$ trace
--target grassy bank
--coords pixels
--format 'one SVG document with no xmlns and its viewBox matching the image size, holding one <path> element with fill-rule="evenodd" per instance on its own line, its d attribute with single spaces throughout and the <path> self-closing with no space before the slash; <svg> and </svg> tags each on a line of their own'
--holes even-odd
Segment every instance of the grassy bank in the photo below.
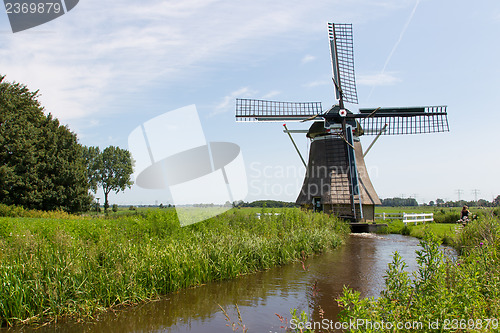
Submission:
<svg viewBox="0 0 500 333">
<path fill-rule="evenodd" d="M 390 220 L 392 221 L 387 221 L 388 227 L 381 230 L 381 233 L 390 233 L 406 235 L 414 237 L 421 239 L 424 238 L 426 229 L 430 231 L 439 239 L 442 244 L 449 245 L 453 245 L 459 231 L 460 233 L 461 225 L 454 223 L 455 224 L 445 223 L 428 223 L 424 224 L 420 223 L 416 225 L 409 223 L 405 226 L 401 220 Z"/>
<path fill-rule="evenodd" d="M 348 231 L 347 226 L 322 214 L 308 214 L 295 209 L 284 209 L 279 216 L 263 216 L 260 220 L 252 213 L 241 210 L 233 210 L 212 219 L 183 228 L 178 225 L 174 210 L 159 210 L 147 212 L 144 216 L 127 216 L 114 219 L 94 219 L 90 218 L 70 219 L 6 217 L 0 218 L 0 321 L 3 326 L 22 323 L 47 321 L 63 317 L 81 318 L 94 315 L 101 310 L 121 304 L 134 303 L 153 298 L 179 289 L 212 281 L 226 279 L 287 263 L 302 256 L 317 253 L 340 244 Z"/>
</svg>

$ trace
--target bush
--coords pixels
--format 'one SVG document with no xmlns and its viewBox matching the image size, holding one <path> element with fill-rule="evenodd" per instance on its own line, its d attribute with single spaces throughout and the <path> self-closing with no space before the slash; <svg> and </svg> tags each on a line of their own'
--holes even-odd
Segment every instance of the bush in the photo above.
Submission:
<svg viewBox="0 0 500 333">
<path fill-rule="evenodd" d="M 117 212 L 118 210 L 118 205 L 117 204 L 113 204 L 112 206 L 112 210 L 113 212 Z"/>
<path fill-rule="evenodd" d="M 400 233 L 403 235 L 409 236 L 411 233 L 411 231 L 409 227 L 405 224 L 402 228 Z"/>
<path fill-rule="evenodd" d="M 0 204 L 0 217 L 16 217 L 39 218 L 47 218 L 70 219 L 76 219 L 80 216 L 70 214 L 66 212 L 61 210 L 47 211 L 34 210 L 26 209 L 20 206 Z"/>
<path fill-rule="evenodd" d="M 456 246 L 457 250 L 461 253 L 465 253 L 476 246 L 481 243 L 487 243 L 491 244 L 494 243 L 499 242 L 500 236 L 500 226 L 499 219 L 489 218 L 485 218 L 470 222 L 462 231 L 458 236 L 456 242 Z"/>
<path fill-rule="evenodd" d="M 441 211 L 435 214 L 434 215 L 434 222 L 437 223 L 456 223 L 460 218 L 460 212 L 454 211 L 450 211 L 446 212 L 442 208 Z"/>
</svg>

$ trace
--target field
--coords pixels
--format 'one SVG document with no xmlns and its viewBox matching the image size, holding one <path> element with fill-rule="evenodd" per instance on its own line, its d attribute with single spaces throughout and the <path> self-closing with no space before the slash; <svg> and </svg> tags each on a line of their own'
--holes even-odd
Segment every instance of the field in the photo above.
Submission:
<svg viewBox="0 0 500 333">
<path fill-rule="evenodd" d="M 389 207 L 377 206 L 375 212 L 378 213 L 384 213 L 382 212 L 389 213 L 428 213 L 441 214 L 453 212 L 458 213 L 461 211 L 461 207 L 447 207 L 425 206 L 421 206 L 399 207 Z M 473 213 L 480 209 L 472 207 L 471 212 Z"/>
<path fill-rule="evenodd" d="M 388 228 L 380 232 L 398 233 L 419 238 L 423 238 L 426 230 L 430 231 L 440 239 L 442 243 L 453 246 L 454 240 L 461 229 L 461 223 L 457 223 L 460 217 L 461 207 L 455 207 L 450 208 L 444 207 L 439 207 L 421 206 L 419 207 L 376 207 L 376 213 L 385 213 L 389 214 L 398 213 L 433 213 L 434 222 L 425 224 L 419 223 L 415 225 L 409 222 L 406 227 L 400 219 L 388 220 L 377 220 L 377 223 L 388 223 Z M 471 217 L 475 216 L 475 218 L 481 219 L 490 218 L 498 215 L 498 209 L 474 207 L 470 209 L 471 213 Z"/>
<path fill-rule="evenodd" d="M 63 317 L 79 319 L 95 315 L 107 308 L 149 300 L 179 289 L 202 284 L 209 281 L 226 279 L 283 264 L 340 245 L 348 231 L 347 224 L 322 214 L 305 213 L 297 209 L 279 210 L 280 215 L 256 217 L 256 210 L 234 209 L 212 219 L 186 227 L 180 227 L 173 209 L 157 209 L 138 214 L 108 218 L 77 217 L 60 212 L 56 212 L 40 217 L 18 217 L 22 215 L 37 216 L 37 214 L 19 210 L 14 217 L 0 217 L 0 321 L 2 326 L 56 320 Z"/>
</svg>

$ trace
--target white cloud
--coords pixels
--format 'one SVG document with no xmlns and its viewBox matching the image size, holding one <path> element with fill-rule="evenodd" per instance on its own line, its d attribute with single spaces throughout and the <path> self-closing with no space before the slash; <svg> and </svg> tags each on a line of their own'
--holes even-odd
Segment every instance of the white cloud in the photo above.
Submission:
<svg viewBox="0 0 500 333">
<path fill-rule="evenodd" d="M 311 23 L 327 18 L 317 13 L 325 13 L 339 2 L 307 2 L 293 0 L 287 5 L 262 0 L 246 3 L 222 0 L 194 0 L 176 1 L 150 0 L 132 3 L 125 0 L 105 1 L 87 0 L 80 3 L 69 13 L 40 27 L 14 34 L 0 34 L 0 62 L 1 74 L 7 74 L 7 80 L 25 83 L 32 90 L 40 89 L 42 103 L 46 109 L 64 122 L 72 121 L 77 128 L 76 120 L 117 111 L 111 107 L 132 92 L 139 91 L 159 80 L 172 84 L 178 79 L 195 78 L 201 72 L 214 64 L 225 64 L 232 61 L 241 61 L 241 57 L 252 60 L 256 54 L 263 56 L 262 45 L 274 45 L 281 41 L 292 40 L 298 36 L 317 32 L 321 24 Z M 337 13 L 342 17 L 352 15 L 352 8 L 344 8 Z M 307 55 L 301 60 L 305 63 L 314 60 L 314 56 Z M 0 29 L 7 29 L 8 24 L 4 17 Z M 314 86 L 320 83 L 312 83 L 308 86 Z M 394 0 L 387 2 L 398 3 Z"/>
<path fill-rule="evenodd" d="M 232 92 L 224 97 L 223 96 L 222 102 L 217 105 L 214 109 L 215 110 L 208 115 L 213 116 L 223 113 L 228 112 L 233 110 L 234 106 L 234 100 L 237 98 L 248 98 L 254 96 L 258 92 L 252 90 L 247 87 L 245 87 Z"/>
<path fill-rule="evenodd" d="M 308 55 L 310 54 L 306 55 L 302 58 L 301 63 L 304 64 L 311 62 L 317 59 L 316 58 L 316 57 L 312 55 Z"/>
<path fill-rule="evenodd" d="M 248 41 L 257 41 L 295 29 L 309 6 L 298 2 L 296 6 L 266 5 L 267 9 L 263 15 L 260 5 L 254 3 L 245 5 L 231 1 L 211 0 L 188 0 L 180 2 L 153 0 L 137 3 L 121 0 L 110 2 L 89 0 L 82 2 L 69 13 L 41 27 L 15 34 L 0 34 L 0 67 L 8 80 L 26 83 L 31 90 L 40 89 L 42 102 L 46 109 L 64 122 L 70 120 L 108 112 L 107 105 L 120 98 L 121 94 L 136 90 L 158 79 L 175 82 L 176 78 L 197 75 L 211 62 L 223 62 L 235 52 L 257 52 Z"/>
<path fill-rule="evenodd" d="M 263 99 L 269 99 L 274 97 L 280 94 L 281 94 L 281 92 L 276 90 L 273 90 L 269 92 L 261 97 Z"/>
<path fill-rule="evenodd" d="M 401 81 L 401 79 L 395 76 L 395 73 L 385 72 L 381 73 L 366 75 L 361 75 L 357 76 L 356 80 L 357 84 L 361 85 L 374 86 L 382 86 L 393 85 Z"/>
<path fill-rule="evenodd" d="M 310 88 L 314 88 L 320 86 L 326 85 L 333 84 L 332 81 L 322 80 L 316 80 L 318 81 L 314 81 L 307 83 L 303 84 L 303 87 Z"/>
</svg>

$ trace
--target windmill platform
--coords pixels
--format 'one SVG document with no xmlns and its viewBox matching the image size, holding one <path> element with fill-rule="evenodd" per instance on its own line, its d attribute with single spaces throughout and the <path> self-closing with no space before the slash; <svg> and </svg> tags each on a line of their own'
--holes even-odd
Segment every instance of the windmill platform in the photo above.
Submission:
<svg viewBox="0 0 500 333">
<path fill-rule="evenodd" d="M 367 223 L 353 222 L 349 224 L 352 233 L 375 233 L 381 229 L 385 227 L 388 227 L 388 224 L 383 224 Z"/>
</svg>

